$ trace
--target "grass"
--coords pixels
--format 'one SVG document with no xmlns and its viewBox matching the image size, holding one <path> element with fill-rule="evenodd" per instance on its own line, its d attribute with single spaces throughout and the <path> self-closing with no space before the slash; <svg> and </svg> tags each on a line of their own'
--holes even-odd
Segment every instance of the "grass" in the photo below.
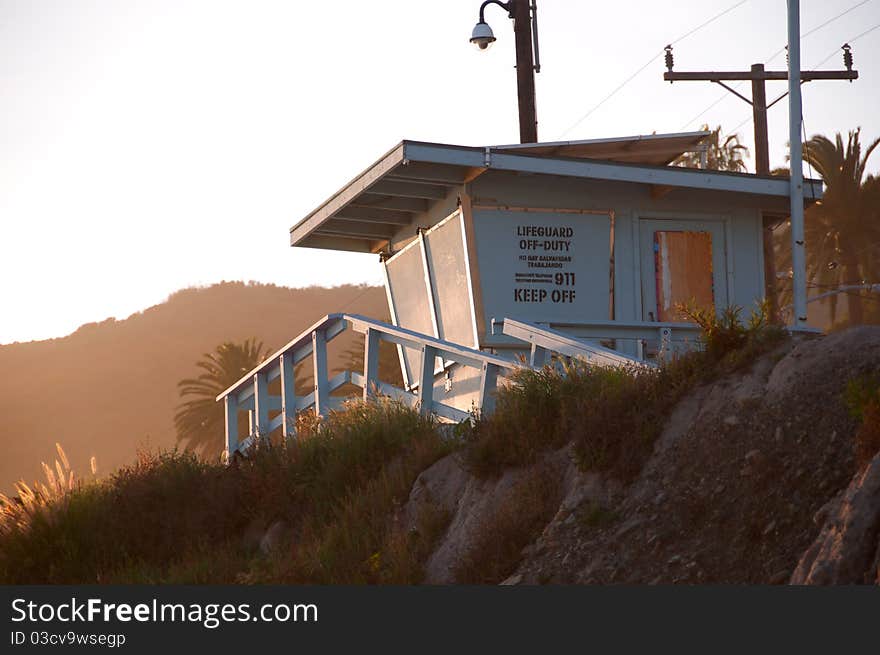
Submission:
<svg viewBox="0 0 880 655">
<path fill-rule="evenodd" d="M 675 403 L 694 385 L 743 366 L 778 343 L 782 333 L 757 313 L 744 325 L 736 307 L 719 316 L 694 310 L 690 316 L 704 327 L 704 350 L 676 358 L 655 369 L 642 367 L 600 368 L 579 361 L 517 372 L 511 385 L 499 393 L 495 414 L 461 426 L 454 437 L 441 437 L 434 422 L 393 401 L 353 402 L 321 422 L 301 420 L 299 438 L 287 447 L 265 445 L 228 467 L 204 461 L 188 452 L 141 453 L 135 463 L 100 481 L 77 483 L 61 450 L 54 467 L 45 466 L 46 483 L 18 486 L 18 498 L 0 498 L 0 583 L 324 583 L 328 584 L 417 583 L 423 578 L 423 565 L 451 520 L 449 513 L 427 502 L 408 525 L 400 517 L 416 477 L 433 462 L 463 445 L 463 462 L 478 477 L 496 476 L 511 467 L 530 466 L 484 526 L 456 571 L 460 582 L 495 583 L 513 571 L 523 547 L 535 539 L 559 507 L 562 483 L 543 462 L 543 454 L 571 443 L 579 466 L 629 481 L 639 473 Z M 876 388 L 859 407 L 872 431 L 863 438 L 866 451 L 880 447 L 880 396 Z M 267 557 L 255 546 L 265 529 L 280 522 L 282 535 Z M 578 521 L 599 527 L 616 519 L 602 508 L 587 508 Z"/>
<path fill-rule="evenodd" d="M 536 371 L 524 369 L 518 372 L 511 387 L 500 392 L 495 414 L 477 422 L 468 436 L 469 445 L 464 458 L 470 470 L 481 478 L 496 475 L 508 467 L 534 463 L 543 452 L 559 448 L 572 441 L 579 466 L 584 470 L 609 472 L 623 479 L 630 479 L 639 471 L 675 402 L 701 377 L 701 356 L 694 353 L 656 369 L 631 366 L 616 368 L 593 366 L 581 360 L 575 360 L 560 367 L 548 366 Z"/>
<path fill-rule="evenodd" d="M 619 518 L 616 512 L 595 501 L 587 501 L 576 510 L 576 520 L 581 527 L 586 529 L 607 527 L 615 522 Z"/>
<path fill-rule="evenodd" d="M 860 422 L 854 440 L 855 460 L 859 470 L 863 469 L 880 451 L 880 374 L 862 376 L 849 381 L 845 394 L 846 402 L 852 415 Z"/>
<path fill-rule="evenodd" d="M 516 482 L 487 522 L 483 525 L 468 551 L 455 568 L 454 574 L 456 582 L 466 584 L 497 584 L 512 573 L 521 558 L 522 549 L 535 540 L 556 512 L 562 499 L 562 487 L 560 478 L 549 466 L 539 465 L 528 470 L 522 478 Z"/>
<path fill-rule="evenodd" d="M 281 581 L 360 583 L 415 578 L 417 558 L 395 567 L 398 559 L 387 554 L 401 548 L 392 519 L 396 509 L 404 502 L 418 473 L 455 446 L 439 437 L 434 423 L 397 403 L 385 400 L 371 403 L 353 402 L 343 411 L 331 413 L 320 428 L 304 435 L 290 448 L 259 448 L 247 459 L 230 468 L 204 462 L 191 453 L 175 451 L 140 455 L 136 463 L 99 482 L 79 485 L 62 496 L 31 509 L 25 520 L 3 520 L 0 541 L 0 583 L 176 582 L 209 583 Z M 281 519 L 289 526 L 288 536 L 270 558 L 263 557 L 241 537 L 253 523 L 266 526 Z M 377 554 L 382 563 L 378 575 L 370 561 Z"/>
<path fill-rule="evenodd" d="M 784 330 L 767 322 L 767 306 L 761 306 L 742 324 L 740 308 L 731 308 L 721 314 L 682 307 L 682 311 L 703 328 L 703 349 L 673 358 L 655 369 L 634 365 L 615 368 L 593 366 L 583 360 L 576 359 L 560 365 L 549 365 L 539 370 L 522 369 L 515 374 L 512 385 L 499 392 L 495 414 L 476 422 L 466 436 L 469 443 L 464 459 L 470 470 L 481 478 L 497 475 L 508 467 L 534 463 L 542 453 L 572 443 L 580 469 L 607 473 L 625 481 L 633 480 L 651 453 L 667 417 L 683 394 L 698 384 L 741 368 L 780 343 L 786 336 Z"/>
</svg>

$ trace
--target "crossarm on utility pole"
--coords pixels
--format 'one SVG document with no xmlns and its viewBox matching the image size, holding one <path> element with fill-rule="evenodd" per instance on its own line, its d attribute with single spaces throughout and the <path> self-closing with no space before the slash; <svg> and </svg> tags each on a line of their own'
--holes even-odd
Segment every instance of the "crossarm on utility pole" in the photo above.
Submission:
<svg viewBox="0 0 880 655">
<path fill-rule="evenodd" d="M 755 147 L 755 167 L 757 175 L 770 175 L 767 110 L 791 92 L 791 88 L 799 88 L 798 84 L 789 85 L 789 91 L 767 105 L 765 81 L 788 81 L 789 71 L 766 71 L 763 63 L 752 64 L 750 71 L 708 71 L 676 72 L 672 70 L 672 54 L 670 45 L 667 49 L 667 66 L 669 70 L 664 73 L 664 80 L 669 82 L 682 81 L 707 81 L 715 83 L 752 105 Z M 765 216 L 762 221 L 763 225 L 762 235 L 764 262 L 764 283 L 765 297 L 770 303 L 771 316 L 776 316 L 776 271 L 773 232 L 776 222 L 775 217 Z M 844 46 L 846 70 L 828 71 L 800 71 L 800 83 L 818 80 L 858 80 L 858 71 L 851 69 L 852 61 L 851 56 L 847 60 L 848 49 Z M 750 100 L 726 84 L 725 81 L 751 81 L 752 99 Z M 802 238 L 799 247 L 804 247 Z M 802 216 L 803 207 L 799 210 Z M 792 207 L 792 215 L 796 211 Z"/>
</svg>

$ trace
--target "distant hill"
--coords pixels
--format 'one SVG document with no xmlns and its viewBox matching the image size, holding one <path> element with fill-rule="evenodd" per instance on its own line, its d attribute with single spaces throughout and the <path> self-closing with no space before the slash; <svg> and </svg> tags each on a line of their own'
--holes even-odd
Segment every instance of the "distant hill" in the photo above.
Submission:
<svg viewBox="0 0 880 655">
<path fill-rule="evenodd" d="M 327 313 L 345 311 L 388 320 L 388 309 L 383 288 L 366 286 L 316 287 L 296 289 L 256 283 L 226 282 L 203 288 L 190 288 L 174 293 L 166 301 L 120 321 L 114 319 L 83 325 L 71 335 L 51 340 L 0 345 L 0 438 L 4 454 L 0 461 L 0 491 L 8 491 L 15 480 L 24 477 L 28 482 L 41 477 L 40 460 L 54 461 L 54 442 L 62 443 L 76 472 L 87 473 L 89 457 L 95 454 L 100 473 L 105 475 L 122 464 L 133 462 L 138 447 L 173 447 L 176 442 L 172 420 L 178 401 L 177 381 L 197 374 L 196 361 L 223 341 L 240 341 L 254 336 L 273 349 L 283 345 Z M 331 343 L 330 365 L 336 369 L 356 342 L 347 333 Z"/>
</svg>

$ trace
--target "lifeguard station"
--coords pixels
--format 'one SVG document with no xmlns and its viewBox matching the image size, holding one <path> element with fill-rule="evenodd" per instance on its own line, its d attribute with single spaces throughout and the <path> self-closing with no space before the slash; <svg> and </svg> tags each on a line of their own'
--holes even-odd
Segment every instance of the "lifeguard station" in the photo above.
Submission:
<svg viewBox="0 0 880 655">
<path fill-rule="evenodd" d="M 396 397 L 447 420 L 463 420 L 474 410 L 490 413 L 497 380 L 520 365 L 541 366 L 549 353 L 584 357 L 598 364 L 651 363 L 677 349 L 692 347 L 698 334 L 696 326 L 679 321 L 674 304 L 692 299 L 720 310 L 730 305 L 750 307 L 764 298 L 763 216 L 788 216 L 790 184 L 786 178 L 670 166 L 682 153 L 700 151 L 708 132 L 691 132 L 595 140 L 477 147 L 403 141 L 289 230 L 293 247 L 374 253 L 383 272 L 392 325 L 360 316 L 341 314 L 326 316 L 221 395 L 227 411 L 227 452 L 235 452 L 255 437 L 280 429 L 285 437 L 292 436 L 294 412 L 311 407 L 321 414 L 337 400 L 328 395 L 346 382 L 362 386 L 364 398 L 375 392 Z M 365 335 L 364 370 L 327 377 L 326 342 L 348 327 Z M 378 343 L 383 340 L 397 344 L 404 388 L 391 386 L 378 378 Z M 316 388 L 306 397 L 294 395 L 294 365 L 311 356 Z M 805 203 L 821 198 L 821 181 L 804 180 Z M 240 441 L 237 424 L 238 411 L 249 411 L 250 434 Z M 281 377 L 280 395 L 269 395 L 268 384 Z"/>
</svg>

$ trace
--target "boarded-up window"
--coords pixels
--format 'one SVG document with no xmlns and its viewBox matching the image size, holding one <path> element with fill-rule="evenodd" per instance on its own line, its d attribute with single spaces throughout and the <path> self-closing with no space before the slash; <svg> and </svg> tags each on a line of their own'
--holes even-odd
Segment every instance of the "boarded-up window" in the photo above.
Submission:
<svg viewBox="0 0 880 655">
<path fill-rule="evenodd" d="M 714 307 L 713 273 L 712 266 L 712 238 L 710 232 L 690 231 L 654 231 L 654 246 L 657 308 L 657 320 L 664 322 L 677 322 L 683 320 L 675 309 L 676 303 L 694 303 L 700 307 Z"/>
</svg>

